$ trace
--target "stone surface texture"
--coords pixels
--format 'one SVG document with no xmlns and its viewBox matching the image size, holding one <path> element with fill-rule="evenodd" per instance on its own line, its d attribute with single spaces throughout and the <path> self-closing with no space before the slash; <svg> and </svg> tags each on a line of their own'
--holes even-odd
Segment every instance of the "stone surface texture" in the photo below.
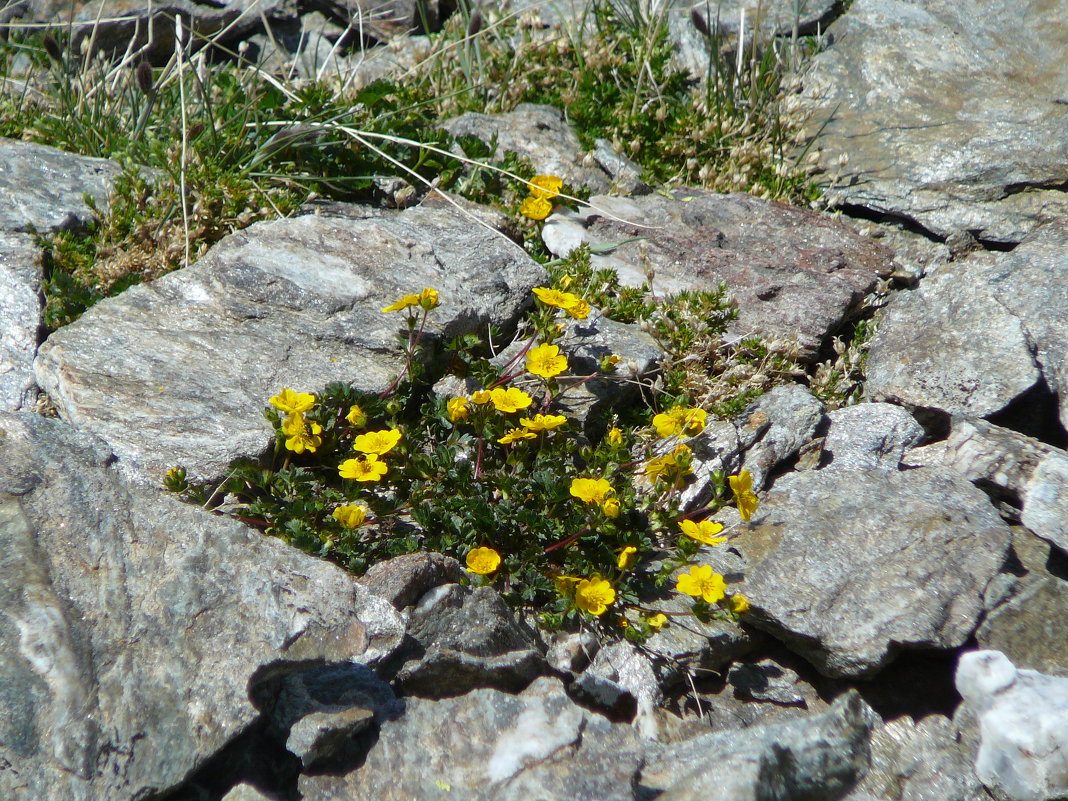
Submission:
<svg viewBox="0 0 1068 801">
<path fill-rule="evenodd" d="M 12 412 L 31 408 L 36 397 L 36 384 L 32 367 L 38 344 L 42 307 L 42 269 L 39 251 L 29 234 L 0 233 L 0 410 Z"/>
<path fill-rule="evenodd" d="M 857 0 L 828 31 L 833 43 L 813 59 L 805 73 L 800 107 L 809 117 L 808 134 L 822 131 L 816 146 L 829 176 L 839 175 L 833 189 L 840 203 L 913 221 L 942 239 L 962 229 L 988 241 L 1019 243 L 1038 220 L 1068 213 L 1068 199 L 1063 190 L 1068 174 L 1064 151 L 1068 121 L 1068 48 L 1068 19 L 1061 4 L 1031 1 Z M 839 170 L 838 159 L 845 156 L 849 163 Z"/>
<path fill-rule="evenodd" d="M 775 786 L 782 800 L 840 796 L 862 776 L 867 766 L 871 713 L 854 693 L 838 700 L 827 713 L 789 723 L 700 736 L 676 744 L 644 744 L 628 724 L 615 724 L 572 703 L 556 679 L 541 678 L 517 696 L 484 688 L 461 697 L 441 700 L 410 699 L 404 716 L 383 725 L 377 742 L 359 769 L 342 776 L 304 776 L 298 788 L 307 801 L 373 797 L 379 800 L 464 798 L 507 801 L 536 798 L 551 801 L 582 799 L 640 799 L 647 798 L 752 801 L 762 797 L 760 786 Z M 416 741 L 427 744 L 418 758 L 418 769 L 411 769 L 410 747 Z"/>
<path fill-rule="evenodd" d="M 1011 801 L 1051 801 L 1068 796 L 1068 679 L 1047 676 L 1032 670 L 1017 669 L 1007 657 L 998 651 L 970 651 L 961 656 L 956 675 L 956 686 L 969 710 L 979 721 L 981 740 L 975 766 L 978 777 L 996 798 Z"/>
<path fill-rule="evenodd" d="M 898 406 L 884 403 L 863 403 L 831 411 L 827 415 L 828 424 L 820 461 L 820 470 L 898 470 L 906 451 L 920 444 L 925 437 L 924 430 L 906 410 Z"/>
<path fill-rule="evenodd" d="M 748 621 L 776 636 L 828 676 L 866 676 L 879 671 L 902 648 L 950 648 L 962 645 L 977 627 L 984 605 L 984 593 L 1004 561 L 1012 535 L 984 494 L 953 474 L 932 469 L 888 473 L 881 471 L 803 472 L 781 478 L 766 496 L 751 529 L 731 542 L 749 560 L 742 589 L 754 605 Z"/>
<path fill-rule="evenodd" d="M 416 208 L 364 220 L 308 216 L 257 224 L 220 242 L 196 264 L 97 304 L 76 322 L 56 332 L 41 347 L 34 367 L 39 385 L 49 393 L 65 420 L 103 436 L 118 454 L 123 472 L 139 481 L 159 483 L 168 467 L 182 463 L 192 479 L 219 478 L 234 458 L 262 454 L 270 439 L 271 429 L 259 410 L 284 386 L 317 393 L 330 381 L 352 382 L 366 391 L 382 391 L 404 365 L 396 335 L 405 327 L 401 315 L 381 313 L 381 309 L 402 295 L 430 286 L 440 290 L 441 304 L 428 321 L 428 335 L 450 337 L 485 329 L 490 322 L 507 329 L 530 299 L 530 289 L 543 281 L 543 269 L 504 237 L 468 223 L 455 211 Z"/>
<path fill-rule="evenodd" d="M 976 638 L 978 645 L 985 650 L 996 650 L 1004 654 L 1017 666 L 1050 675 L 1068 677 L 1068 644 L 1062 634 L 1062 625 L 1068 614 L 1068 581 L 1047 575 L 1026 583 L 1017 595 L 991 611 L 977 631 Z"/>
<path fill-rule="evenodd" d="M 760 335 L 799 341 L 809 355 L 854 311 L 863 297 L 875 287 L 878 277 L 893 272 L 892 253 L 872 240 L 860 237 L 848 226 L 812 212 L 739 194 L 717 195 L 698 189 L 685 188 L 634 198 L 594 196 L 581 212 L 561 212 L 551 216 L 541 230 L 544 243 L 559 258 L 585 242 L 599 246 L 626 242 L 607 254 L 591 256 L 594 268 L 614 268 L 625 285 L 639 285 L 649 280 L 657 294 L 714 289 L 724 280 L 738 305 L 739 317 L 730 330 L 736 335 Z"/>
<path fill-rule="evenodd" d="M 586 153 L 563 113 L 554 107 L 524 103 L 509 112 L 501 114 L 485 114 L 470 112 L 446 121 L 443 126 L 454 137 L 473 136 L 487 144 L 496 141 L 495 159 L 502 158 L 506 152 L 513 152 L 529 161 L 536 174 L 556 175 L 565 181 L 564 192 L 570 187 L 585 188 L 594 193 L 607 191 L 611 185 L 611 176 L 597 165 L 595 159 L 586 159 Z"/>
<path fill-rule="evenodd" d="M 245 527 L 146 489 L 128 486 L 115 474 L 110 449 L 99 439 L 33 415 L 0 415 L 0 642 L 0 693 L 0 797 L 14 801 L 74 801 L 140 799 L 172 788 L 258 718 L 249 694 L 255 675 L 292 672 L 311 660 L 381 662 L 402 642 L 403 624 L 393 607 L 362 589 L 343 571 Z"/>
</svg>

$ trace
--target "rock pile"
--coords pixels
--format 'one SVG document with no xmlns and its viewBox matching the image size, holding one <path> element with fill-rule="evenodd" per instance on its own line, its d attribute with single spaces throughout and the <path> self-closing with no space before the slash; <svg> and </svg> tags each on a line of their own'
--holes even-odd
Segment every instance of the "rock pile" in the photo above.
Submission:
<svg viewBox="0 0 1068 801">
<path fill-rule="evenodd" d="M 283 383 L 313 390 L 337 379 L 380 391 L 396 361 L 395 323 L 377 310 L 411 287 L 437 286 L 443 300 L 434 337 L 515 325 L 543 271 L 517 245 L 434 199 L 406 211 L 335 205 L 249 228 L 222 241 L 196 264 L 98 304 L 40 343 L 41 263 L 31 234 L 84 223 L 87 193 L 103 208 L 116 166 L 25 143 L 0 143 L 0 797 L 19 800 L 230 799 L 808 799 L 959 801 L 1063 798 L 1066 790 L 1068 550 L 1068 249 L 1065 9 L 1055 4 L 856 1 L 828 30 L 828 47 L 807 67 L 797 99 L 826 130 L 818 145 L 842 208 L 860 223 L 753 199 L 683 188 L 664 194 L 594 196 L 589 210 L 549 218 L 545 244 L 561 256 L 579 243 L 624 244 L 594 261 L 664 293 L 727 283 L 741 307 L 732 335 L 794 336 L 816 361 L 882 278 L 905 271 L 919 280 L 894 294 L 876 320 L 863 403 L 830 411 L 800 383 L 773 390 L 735 419 L 710 424 L 693 450 L 706 471 L 748 469 L 763 492 L 761 509 L 731 548 L 701 556 L 738 579 L 753 607 L 742 623 L 669 625 L 642 649 L 579 635 L 551 639 L 512 613 L 491 588 L 466 588 L 460 564 L 433 553 L 381 563 L 359 580 L 232 521 L 174 501 L 158 489 L 165 467 L 182 461 L 196 478 L 220 478 L 231 458 L 261 454 L 270 436 L 259 409 Z M 620 173 L 570 150 L 549 154 L 593 191 L 621 190 Z M 242 4 L 176 4 L 170 10 L 244 37 Z M 458 131 L 505 126 L 522 150 L 517 120 L 560 113 L 529 107 L 510 120 L 455 120 Z M 367 7 L 382 29 L 414 24 L 411 7 Z M 330 48 L 350 29 L 351 11 L 325 4 L 322 14 L 345 22 Z M 51 399 L 59 420 L 33 413 L 39 392 Z M 47 12 L 33 1 L 16 6 L 27 20 Z M 264 11 L 271 20 L 295 13 L 279 2 Z M 99 4 L 84 4 L 76 18 L 95 18 Z"/>
</svg>

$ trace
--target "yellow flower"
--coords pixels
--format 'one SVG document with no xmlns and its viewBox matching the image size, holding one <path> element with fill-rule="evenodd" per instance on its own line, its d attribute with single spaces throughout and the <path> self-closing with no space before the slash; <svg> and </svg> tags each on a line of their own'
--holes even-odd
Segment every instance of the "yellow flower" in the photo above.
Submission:
<svg viewBox="0 0 1068 801">
<path fill-rule="evenodd" d="M 286 414 L 301 413 L 308 411 L 315 406 L 316 399 L 315 395 L 308 393 L 298 393 L 289 388 L 283 388 L 277 395 L 270 398 L 269 403 Z"/>
<path fill-rule="evenodd" d="M 368 508 L 363 505 L 352 504 L 350 505 L 343 505 L 334 509 L 332 516 L 343 526 L 347 528 L 356 528 L 363 524 L 367 518 Z"/>
<path fill-rule="evenodd" d="M 741 593 L 733 593 L 728 600 L 728 604 L 730 611 L 736 614 L 742 614 L 748 611 L 750 607 L 749 601 L 745 595 Z"/>
<path fill-rule="evenodd" d="M 519 441 L 533 439 L 537 436 L 535 433 L 524 428 L 512 428 L 504 436 L 498 439 L 498 443 L 507 445 Z"/>
<path fill-rule="evenodd" d="M 590 305 L 584 300 L 580 299 L 571 305 L 564 307 L 564 309 L 572 318 L 579 319 L 585 319 L 590 314 Z"/>
<path fill-rule="evenodd" d="M 380 461 L 376 454 L 368 454 L 360 458 L 348 459 L 339 466 L 339 475 L 343 478 L 353 479 L 363 482 L 376 482 L 388 472 L 388 466 L 384 461 Z"/>
<path fill-rule="evenodd" d="M 532 418 L 520 418 L 520 423 L 525 427 L 531 431 L 536 432 L 551 430 L 561 426 L 567 422 L 567 418 L 562 415 L 546 415 L 538 413 Z"/>
<path fill-rule="evenodd" d="M 402 437 L 402 433 L 397 429 L 384 429 L 378 431 L 368 432 L 357 436 L 353 445 L 354 450 L 365 454 L 384 455 L 393 449 Z"/>
<path fill-rule="evenodd" d="M 574 318 L 583 319 L 588 316 L 590 309 L 588 303 L 578 296 L 571 293 L 543 287 L 535 287 L 532 291 L 541 302 L 547 305 L 561 308 Z"/>
<path fill-rule="evenodd" d="M 498 411 L 508 413 L 512 413 L 526 408 L 531 405 L 533 399 L 526 393 L 518 388 L 512 387 L 506 389 L 498 387 L 492 390 L 490 394 L 490 399 Z"/>
<path fill-rule="evenodd" d="M 544 220 L 552 211 L 552 204 L 548 199 L 530 196 L 525 198 L 520 207 L 520 214 L 536 221 Z"/>
<path fill-rule="evenodd" d="M 557 176 L 549 175 L 537 175 L 531 181 L 530 194 L 535 198 L 541 198 L 550 200 L 560 194 L 563 184 L 563 180 Z"/>
<path fill-rule="evenodd" d="M 350 424 L 357 428 L 361 428 L 366 425 L 368 419 L 366 413 L 357 405 L 352 405 L 348 413 L 345 418 Z"/>
<path fill-rule="evenodd" d="M 603 579 L 584 579 L 578 582 L 575 591 L 575 605 L 581 610 L 596 616 L 602 615 L 615 600 L 615 592 L 608 581 Z"/>
<path fill-rule="evenodd" d="M 428 312 L 439 305 L 439 294 L 437 290 L 433 288 L 424 288 L 419 295 L 418 303 L 422 309 Z"/>
<path fill-rule="evenodd" d="M 705 410 L 698 408 L 688 408 L 677 406 L 667 412 L 655 415 L 652 422 L 658 436 L 664 438 L 684 433 L 691 436 L 701 433 L 705 428 L 707 417 Z"/>
<path fill-rule="evenodd" d="M 589 504 L 602 504 L 606 498 L 615 493 L 607 480 L 600 478 L 596 479 L 584 478 L 574 478 L 571 484 L 570 494 Z"/>
<path fill-rule="evenodd" d="M 492 392 L 487 390 L 475 390 L 471 396 L 471 402 L 477 405 L 483 405 L 490 402 L 492 398 Z"/>
<path fill-rule="evenodd" d="M 698 566 L 693 565 L 688 574 L 680 574 L 677 578 L 677 591 L 684 594 L 701 598 L 707 603 L 714 603 L 724 597 L 726 585 L 723 576 L 714 573 L 712 567 L 707 565 Z"/>
<path fill-rule="evenodd" d="M 447 415 L 450 421 L 455 422 L 459 422 L 467 419 L 469 415 L 468 398 L 463 396 L 458 396 L 450 399 L 447 403 Z"/>
<path fill-rule="evenodd" d="M 752 491 L 752 478 L 748 470 L 742 470 L 738 475 L 730 476 L 728 480 L 735 498 L 740 517 L 744 521 L 749 521 L 758 504 L 757 496 Z"/>
<path fill-rule="evenodd" d="M 486 575 L 495 572 L 498 568 L 501 562 L 501 557 L 496 551 L 488 547 L 481 547 L 470 550 L 466 557 L 467 570 L 479 575 Z"/>
<path fill-rule="evenodd" d="M 566 357 L 560 354 L 559 346 L 548 344 L 542 344 L 529 351 L 526 362 L 526 370 L 535 375 L 545 378 L 551 378 L 565 371 L 569 367 Z"/>
<path fill-rule="evenodd" d="M 623 570 L 629 569 L 635 562 L 637 558 L 637 548 L 633 546 L 625 546 L 620 552 L 617 557 L 617 565 L 618 569 Z"/>
<path fill-rule="evenodd" d="M 615 446 L 620 446 L 623 442 L 623 431 L 618 427 L 614 427 L 607 433 L 607 439 L 610 445 Z"/>
<path fill-rule="evenodd" d="M 407 294 L 398 300 L 382 309 L 382 313 L 388 313 L 405 309 L 413 306 L 420 305 L 421 299 L 421 294 Z"/>
<path fill-rule="evenodd" d="M 287 449 L 299 454 L 307 450 L 313 454 L 320 445 L 322 441 L 319 435 L 322 431 L 322 427 L 313 421 L 310 425 L 311 429 L 310 434 L 302 414 L 298 412 L 293 412 L 283 422 L 281 428 L 286 437 L 285 445 Z"/>
<path fill-rule="evenodd" d="M 620 505 L 618 500 L 613 497 L 607 497 L 602 504 L 602 512 L 609 518 L 615 518 L 619 516 L 620 512 Z"/>
<path fill-rule="evenodd" d="M 717 537 L 713 536 L 723 530 L 723 525 L 719 523 L 710 521 L 705 521 L 695 522 L 691 520 L 683 520 L 679 522 L 679 526 L 683 533 L 690 538 L 707 545 L 717 545 L 727 541 L 727 537 Z"/>
<path fill-rule="evenodd" d="M 656 631 L 660 631 L 668 621 L 668 619 L 666 615 L 662 613 L 657 613 L 646 619 L 646 623 L 651 630 Z"/>
</svg>

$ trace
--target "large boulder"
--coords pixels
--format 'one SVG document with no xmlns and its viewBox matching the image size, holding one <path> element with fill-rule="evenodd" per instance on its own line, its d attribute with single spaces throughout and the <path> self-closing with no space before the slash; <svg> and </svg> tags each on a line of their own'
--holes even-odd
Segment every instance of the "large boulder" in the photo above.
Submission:
<svg viewBox="0 0 1068 801">
<path fill-rule="evenodd" d="M 942 239 L 964 230 L 981 239 L 1004 243 L 1019 242 L 1040 219 L 1068 213 L 1068 198 L 1062 188 L 1068 177 L 1064 146 L 1068 123 L 1068 19 L 1061 4 L 1030 1 L 859 0 L 827 31 L 832 44 L 815 57 L 804 73 L 800 107 L 809 119 L 808 127 L 837 203 L 871 213 L 910 220 Z"/>
<path fill-rule="evenodd" d="M 100 439 L 34 415 L 0 415 L 0 742 L 0 798 L 45 801 L 123 801 L 154 796 L 174 787 L 257 720 L 261 712 L 250 698 L 258 681 L 303 669 L 308 663 L 357 661 L 373 667 L 386 659 L 403 640 L 403 626 L 396 609 L 361 588 L 344 572 L 244 526 L 144 488 L 129 486 L 115 472 L 111 451 Z"/>
<path fill-rule="evenodd" d="M 418 208 L 383 214 L 368 209 L 364 218 L 333 218 L 313 215 L 260 223 L 224 239 L 196 264 L 98 303 L 74 323 L 54 333 L 41 347 L 34 367 L 39 384 L 52 397 L 62 417 L 77 427 L 99 434 L 114 448 L 124 473 L 141 481 L 159 483 L 168 467 L 183 464 L 194 479 L 220 478 L 233 458 L 262 454 L 272 435 L 261 409 L 282 386 L 315 393 L 332 381 L 350 382 L 367 391 L 383 391 L 401 370 L 405 359 L 396 335 L 405 329 L 402 315 L 380 312 L 401 295 L 433 286 L 440 291 L 441 305 L 431 313 L 426 336 L 450 338 L 496 325 L 507 331 L 530 300 L 530 289 L 544 280 L 544 270 L 504 236 L 468 222 L 454 210 Z"/>
</svg>

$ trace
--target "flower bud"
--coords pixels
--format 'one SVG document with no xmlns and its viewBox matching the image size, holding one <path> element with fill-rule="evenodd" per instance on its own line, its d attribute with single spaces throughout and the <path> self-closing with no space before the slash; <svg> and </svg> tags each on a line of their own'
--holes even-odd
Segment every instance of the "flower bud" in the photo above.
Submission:
<svg viewBox="0 0 1068 801">
<path fill-rule="evenodd" d="M 483 23 L 483 18 L 480 9 L 475 9 L 469 21 L 466 33 L 467 37 L 472 37 L 478 34 L 482 27 Z"/>
<path fill-rule="evenodd" d="M 144 95 L 148 96 L 152 96 L 154 89 L 153 77 L 151 65 L 146 61 L 142 61 L 138 66 L 136 72 L 136 81 L 139 88 Z"/>
</svg>

